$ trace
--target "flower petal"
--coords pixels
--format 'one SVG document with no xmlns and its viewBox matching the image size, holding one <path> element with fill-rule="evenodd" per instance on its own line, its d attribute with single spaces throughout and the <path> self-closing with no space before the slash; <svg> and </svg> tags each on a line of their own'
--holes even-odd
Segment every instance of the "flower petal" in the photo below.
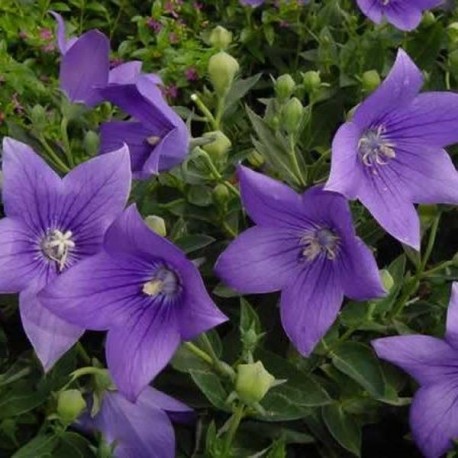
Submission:
<svg viewBox="0 0 458 458">
<path fill-rule="evenodd" d="M 70 101 L 83 103 L 89 106 L 93 106 L 102 100 L 97 90 L 97 86 L 104 86 L 108 83 L 109 61 L 110 44 L 108 38 L 103 34 L 96 30 L 91 30 L 82 35 L 67 51 L 62 58 L 59 77 L 62 90 L 66 93 Z"/>
<path fill-rule="evenodd" d="M 131 61 L 119 65 L 112 69 L 109 73 L 109 77 L 108 84 L 133 84 L 141 73 L 142 63 L 141 61 Z"/>
<path fill-rule="evenodd" d="M 282 324 L 288 336 L 298 351 L 304 356 L 310 355 L 317 344 L 336 319 L 343 300 L 342 286 L 337 270 L 333 268 L 332 261 L 319 258 L 314 262 L 310 263 L 301 273 L 298 278 L 293 279 L 287 287 L 282 291 L 280 308 Z"/>
<path fill-rule="evenodd" d="M 376 168 L 367 167 L 365 171 L 365 178 L 361 185 L 358 195 L 359 199 L 372 215 L 386 231 L 399 241 L 414 248 L 419 251 L 420 245 L 420 225 L 418 216 L 413 205 L 409 200 L 408 189 L 400 178 L 399 174 L 391 163 L 387 164 Z"/>
<path fill-rule="evenodd" d="M 57 41 L 59 50 L 62 55 L 66 53 L 68 46 L 67 40 L 66 37 L 66 30 L 65 23 L 62 16 L 54 11 L 50 11 L 50 14 L 53 16 L 57 23 Z"/>
<path fill-rule="evenodd" d="M 128 148 L 124 147 L 112 153 L 93 158 L 76 167 L 64 178 L 65 196 L 61 211 L 60 222 L 63 230 L 70 230 L 74 233 L 75 250 L 82 256 L 94 254 L 100 250 L 103 237 L 107 228 L 122 211 L 126 203 L 130 191 L 131 175 Z"/>
<path fill-rule="evenodd" d="M 447 312 L 446 327 L 446 331 L 445 338 L 458 352 L 458 282 L 454 282 L 452 285 L 451 297 Z"/>
<path fill-rule="evenodd" d="M 36 284 L 21 292 L 19 297 L 21 318 L 24 329 L 38 357 L 46 371 L 50 370 L 57 360 L 75 344 L 84 332 L 84 329 L 73 325 L 61 319 L 46 308 L 38 298 L 37 294 L 39 290 Z"/>
<path fill-rule="evenodd" d="M 284 226 L 290 226 L 297 227 L 302 225 L 300 218 L 302 211 L 302 200 L 300 195 L 294 192 L 291 188 L 284 184 L 260 173 L 255 172 L 244 166 L 238 166 L 238 177 L 240 181 L 240 188 L 243 204 L 251 219 L 258 225 L 266 225 L 275 227 Z"/>
<path fill-rule="evenodd" d="M 453 448 L 453 440 L 458 439 L 458 381 L 455 379 L 441 381 L 432 385 L 421 387 L 417 392 L 413 400 L 410 412 L 410 424 L 415 441 L 426 458 L 436 458 L 441 456 L 448 450 Z"/>
<path fill-rule="evenodd" d="M 7 137 L 3 141 L 3 157 L 2 166 L 4 180 L 2 190 L 3 202 L 6 215 L 23 221 L 36 233 L 41 233 L 48 229 L 60 206 L 60 199 L 63 192 L 63 186 L 60 177 L 46 164 L 44 160 L 25 144 Z"/>
<path fill-rule="evenodd" d="M 410 31 L 415 29 L 420 24 L 422 17 L 422 12 L 420 6 L 414 2 L 396 2 L 396 4 L 391 5 L 389 4 L 385 9 L 385 15 L 388 21 L 389 22 L 399 29 L 405 31 Z"/>
<path fill-rule="evenodd" d="M 352 121 L 361 129 L 369 128 L 374 122 L 381 123 L 394 109 L 398 109 L 410 103 L 418 93 L 423 83 L 422 73 L 406 53 L 401 49 L 399 49 L 395 62 L 390 72 L 379 88 L 374 91 L 356 110 Z"/>
<path fill-rule="evenodd" d="M 374 22 L 378 24 L 382 21 L 383 14 L 383 10 L 380 4 L 377 0 L 357 0 L 357 3 L 362 12 L 370 19 Z"/>
<path fill-rule="evenodd" d="M 332 147 L 332 156 L 330 176 L 325 186 L 325 190 L 338 192 L 350 199 L 355 199 L 357 195 L 358 189 L 362 174 L 361 169 L 361 164 L 358 157 L 358 145 L 361 135 L 360 129 L 353 122 L 349 122 L 342 125 L 337 132 L 333 140 Z"/>
<path fill-rule="evenodd" d="M 33 235 L 25 224 L 18 220 L 11 218 L 4 218 L 0 220 L 0 291 L 3 293 L 15 293 L 27 288 L 30 283 L 38 274 L 39 267 L 36 258 L 37 250 L 33 239 Z"/>
<path fill-rule="evenodd" d="M 111 329 L 108 333 L 106 348 L 106 354 L 108 367 L 115 383 L 121 393 L 134 403 L 139 394 L 150 382 L 168 363 L 179 346 L 180 338 L 175 310 L 173 306 L 158 303 L 150 308 L 132 314 L 130 319 L 121 327 Z"/>
<path fill-rule="evenodd" d="M 152 387 L 148 386 L 141 393 L 137 402 L 152 408 L 158 408 L 166 412 L 169 417 L 172 421 L 182 422 L 186 423 L 191 420 L 195 419 L 194 411 L 190 407 L 158 390 Z"/>
<path fill-rule="evenodd" d="M 392 363 L 400 367 L 407 372 L 421 384 L 427 384 L 438 383 L 445 378 L 458 375 L 458 352 L 454 349 L 445 341 L 434 337 L 423 335 L 404 335 L 375 339 L 371 343 L 379 357 Z"/>
<path fill-rule="evenodd" d="M 299 261 L 301 251 L 300 242 L 300 234 L 289 229 L 274 227 L 265 227 L 257 226 L 249 229 L 238 236 L 218 258 L 215 268 L 217 275 L 229 286 L 242 293 L 263 293 L 277 291 L 283 288 L 298 272 L 301 265 Z"/>
</svg>

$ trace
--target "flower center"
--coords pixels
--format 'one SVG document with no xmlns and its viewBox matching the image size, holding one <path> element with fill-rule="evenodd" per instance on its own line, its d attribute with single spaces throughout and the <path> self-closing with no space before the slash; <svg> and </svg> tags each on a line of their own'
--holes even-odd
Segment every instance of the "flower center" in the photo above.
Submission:
<svg viewBox="0 0 458 458">
<path fill-rule="evenodd" d="M 390 2 L 390 0 L 380 0 L 380 2 L 383 6 L 387 6 Z"/>
<path fill-rule="evenodd" d="M 362 161 L 364 165 L 371 167 L 374 165 L 386 165 L 390 159 L 396 158 L 395 148 L 394 150 L 395 145 L 387 139 L 385 135 L 386 129 L 382 124 L 376 128 L 371 128 L 365 131 L 358 143 L 358 150 Z"/>
<path fill-rule="evenodd" d="M 337 256 L 340 238 L 331 230 L 327 228 L 321 228 L 304 235 L 301 239 L 301 257 L 309 261 L 312 261 L 321 254 L 325 255 L 327 259 L 332 260 Z"/>
<path fill-rule="evenodd" d="M 155 146 L 160 142 L 161 138 L 158 136 L 150 136 L 146 138 L 146 142 L 151 146 Z"/>
<path fill-rule="evenodd" d="M 154 274 L 151 279 L 143 284 L 142 288 L 142 292 L 146 295 L 152 297 L 156 297 L 160 295 L 171 296 L 175 295 L 179 291 L 180 287 L 179 280 L 177 274 L 173 271 L 166 267 L 160 267 Z"/>
<path fill-rule="evenodd" d="M 50 260 L 54 261 L 57 265 L 59 271 L 62 271 L 65 267 L 68 260 L 68 257 L 72 249 L 75 248 L 75 244 L 72 238 L 72 231 L 68 230 L 64 232 L 55 229 L 48 232 L 41 244 L 41 248 L 44 255 Z"/>
</svg>

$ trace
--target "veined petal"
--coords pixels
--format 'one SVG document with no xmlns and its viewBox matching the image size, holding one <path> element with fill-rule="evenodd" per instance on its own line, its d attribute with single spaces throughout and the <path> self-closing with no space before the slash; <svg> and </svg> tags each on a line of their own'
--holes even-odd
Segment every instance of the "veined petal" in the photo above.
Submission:
<svg viewBox="0 0 458 458">
<path fill-rule="evenodd" d="M 300 233 L 296 233 L 289 229 L 274 227 L 265 227 L 257 226 L 249 229 L 238 236 L 218 258 L 215 268 L 217 275 L 229 286 L 242 293 L 264 293 L 280 290 L 297 275 L 301 266 L 300 261 L 301 250 L 300 241 Z"/>
<path fill-rule="evenodd" d="M 372 215 L 386 231 L 399 241 L 414 248 L 419 251 L 420 245 L 420 225 L 418 216 L 413 205 L 409 199 L 408 191 L 400 176 L 389 162 L 388 164 L 375 168 L 371 167 L 367 167 L 365 171 L 365 179 L 361 184 L 358 194 L 359 199 Z"/>
<path fill-rule="evenodd" d="M 246 167 L 239 166 L 238 169 L 242 202 L 250 217 L 256 224 L 276 227 L 285 226 L 302 227 L 303 223 L 301 219 L 302 207 L 302 200 L 300 195 L 294 192 L 291 188 L 284 184 L 260 173 L 253 171 Z"/>
<path fill-rule="evenodd" d="M 144 308 L 146 300 L 141 293 L 142 285 L 146 281 L 145 274 L 150 267 L 137 259 L 128 257 L 123 258 L 113 257 L 103 252 L 80 262 L 60 275 L 41 292 L 39 296 L 43 304 L 51 311 L 67 321 L 87 329 L 98 330 L 105 330 L 113 326 L 120 326 L 128 320 L 130 316 Z"/>
<path fill-rule="evenodd" d="M 36 256 L 38 248 L 36 245 L 37 241 L 30 232 L 29 228 L 19 220 L 7 217 L 0 220 L 0 291 L 3 293 L 15 293 L 27 288 L 30 283 L 38 274 L 39 267 L 37 264 Z"/>
<path fill-rule="evenodd" d="M 108 83 L 111 84 L 133 84 L 141 73 L 142 63 L 141 61 L 131 61 L 119 65 L 111 70 L 110 69 Z"/>
<path fill-rule="evenodd" d="M 357 125 L 351 122 L 347 122 L 339 128 L 333 140 L 332 147 L 332 156 L 330 176 L 325 186 L 325 190 L 338 192 L 350 199 L 355 199 L 357 195 L 359 184 L 362 178 L 361 164 L 358 157 L 358 146 L 361 135 L 361 132 Z"/>
<path fill-rule="evenodd" d="M 135 404 L 130 402 L 117 392 L 106 392 L 103 398 L 101 408 L 93 421 L 94 427 L 101 432 L 108 443 L 117 443 L 113 454 L 117 458 L 173 458 L 175 454 L 175 437 L 173 428 L 165 412 L 149 404 L 144 390 Z"/>
<path fill-rule="evenodd" d="M 383 9 L 378 0 L 357 0 L 357 4 L 363 13 L 374 22 L 378 24 L 382 21 L 383 15 Z"/>
<path fill-rule="evenodd" d="M 406 53 L 401 49 L 399 49 L 395 62 L 390 72 L 379 88 L 374 91 L 356 110 L 352 121 L 361 129 L 369 128 L 374 122 L 382 123 L 386 117 L 395 109 L 399 109 L 408 104 L 413 100 L 420 90 L 423 83 L 422 73 Z"/>
<path fill-rule="evenodd" d="M 62 226 L 62 230 L 70 230 L 74 233 L 75 251 L 81 255 L 91 255 L 100 250 L 103 237 L 107 228 L 122 211 L 126 203 L 130 190 L 131 176 L 129 154 L 126 146 L 112 153 L 97 157 L 85 162 L 74 169 L 64 178 L 65 193 L 59 222 Z"/>
<path fill-rule="evenodd" d="M 122 327 L 111 329 L 108 333 L 106 348 L 106 354 L 108 367 L 115 383 L 121 393 L 125 395 L 130 401 L 135 402 L 139 394 L 150 382 L 168 363 L 179 346 L 180 340 L 179 327 L 174 306 L 166 303 L 157 303 L 146 309 L 133 314 L 130 319 Z"/>
<path fill-rule="evenodd" d="M 420 383 L 425 385 L 437 383 L 446 379 L 454 378 L 457 379 L 458 375 L 458 351 L 454 349 L 445 341 L 434 337 L 423 335 L 404 335 L 375 339 L 371 343 L 379 357 L 392 363 L 400 367 L 407 372 Z"/>
<path fill-rule="evenodd" d="M 396 2 L 396 4 L 388 4 L 385 8 L 384 12 L 386 17 L 389 22 L 399 29 L 405 31 L 410 31 L 415 29 L 420 24 L 422 17 L 422 12 L 420 6 L 415 2 L 409 1 L 411 2 Z"/>
<path fill-rule="evenodd" d="M 70 101 L 83 103 L 89 106 L 93 106 L 102 100 L 97 90 L 96 86 L 104 86 L 108 83 L 109 61 L 110 44 L 108 38 L 100 32 L 96 30 L 91 30 L 82 35 L 66 52 L 62 58 L 59 77 L 62 90 L 66 93 Z"/>
<path fill-rule="evenodd" d="M 19 297 L 21 320 L 25 331 L 41 363 L 46 371 L 50 370 L 60 357 L 70 349 L 78 340 L 84 332 L 83 328 L 71 324 L 63 320 L 43 306 L 43 304 L 38 298 L 39 286 L 34 284 L 22 292 Z"/>
<path fill-rule="evenodd" d="M 62 180 L 45 162 L 39 155 L 37 155 L 28 145 L 7 137 L 3 141 L 3 163 L 2 167 L 4 180 L 2 190 L 3 202 L 6 215 L 24 221 L 31 230 L 38 234 L 47 230 L 60 207 L 60 203 L 63 192 Z"/>
<path fill-rule="evenodd" d="M 426 147 L 421 144 L 399 143 L 396 150 L 396 158 L 389 163 L 389 165 L 398 177 L 398 180 L 411 201 L 417 203 L 439 203 L 458 204 L 458 174 L 448 153 L 444 149 Z"/>
<path fill-rule="evenodd" d="M 57 41 L 59 50 L 62 55 L 66 53 L 68 46 L 67 40 L 66 37 L 66 30 L 65 23 L 61 15 L 53 11 L 50 11 L 50 14 L 53 16 L 57 23 Z"/>
<path fill-rule="evenodd" d="M 172 421 L 185 422 L 195 419 L 195 413 L 190 407 L 158 390 L 152 387 L 148 386 L 141 393 L 137 402 L 152 408 L 158 408 L 167 413 L 167 414 Z"/>
<path fill-rule="evenodd" d="M 445 339 L 455 348 L 458 353 L 458 282 L 454 282 L 452 286 L 451 296 L 450 301 L 447 312 L 446 329 Z"/>
<path fill-rule="evenodd" d="M 458 121 L 458 94 L 447 92 L 428 92 L 419 95 L 407 106 L 393 114 L 389 119 L 389 123 L 387 126 L 387 132 L 391 140 L 396 144 L 399 142 L 416 145 L 423 145 L 439 147 L 443 147 L 458 142 L 458 133 L 456 128 Z"/>
<path fill-rule="evenodd" d="M 132 171 L 135 178 L 135 174 L 141 172 L 147 160 L 154 152 L 154 147 L 147 143 L 147 137 L 154 136 L 154 132 L 147 128 L 142 124 L 138 122 L 112 121 L 107 123 L 103 123 L 100 128 L 101 140 L 100 153 L 107 153 L 115 150 L 123 146 L 123 144 L 127 144 L 129 151 Z"/>
<path fill-rule="evenodd" d="M 291 281 L 287 287 L 282 291 L 280 308 L 283 327 L 296 349 L 304 356 L 309 356 L 320 340 L 335 321 L 343 300 L 342 284 L 337 271 L 329 260 L 319 258 L 305 267 L 299 276 Z"/>
<path fill-rule="evenodd" d="M 419 389 L 414 397 L 410 412 L 410 424 L 415 441 L 426 458 L 437 458 L 453 447 L 453 440 L 458 438 L 458 382 L 456 378 L 452 380 L 442 380 L 430 385 L 422 387 Z"/>
</svg>

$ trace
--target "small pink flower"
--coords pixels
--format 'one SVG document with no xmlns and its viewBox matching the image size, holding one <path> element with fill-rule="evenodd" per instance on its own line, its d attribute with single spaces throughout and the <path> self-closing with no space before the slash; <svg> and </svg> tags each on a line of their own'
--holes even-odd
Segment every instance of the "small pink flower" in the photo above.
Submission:
<svg viewBox="0 0 458 458">
<path fill-rule="evenodd" d="M 147 19 L 146 24 L 147 26 L 155 32 L 158 33 L 162 28 L 163 27 L 161 23 L 153 18 L 151 17 Z"/>
<path fill-rule="evenodd" d="M 50 43 L 46 45 L 41 47 L 41 50 L 45 53 L 51 53 L 55 51 L 56 49 L 55 45 L 52 43 Z"/>
<path fill-rule="evenodd" d="M 188 81 L 195 81 L 199 79 L 199 76 L 197 71 L 195 67 L 190 67 L 184 71 L 185 75 L 185 76 Z"/>
<path fill-rule="evenodd" d="M 178 35 L 174 32 L 170 32 L 169 35 L 169 40 L 171 44 L 176 44 L 180 41 Z"/>
<path fill-rule="evenodd" d="M 42 40 L 49 41 L 53 39 L 53 34 L 51 30 L 47 28 L 41 28 L 39 32 L 39 36 Z"/>
<path fill-rule="evenodd" d="M 28 37 L 28 36 L 27 32 L 23 31 L 24 30 L 21 30 L 18 35 L 20 39 L 27 39 Z"/>
<path fill-rule="evenodd" d="M 173 85 L 165 86 L 163 91 L 165 96 L 170 99 L 176 99 L 178 96 L 178 89 L 176 85 L 172 84 Z"/>
</svg>

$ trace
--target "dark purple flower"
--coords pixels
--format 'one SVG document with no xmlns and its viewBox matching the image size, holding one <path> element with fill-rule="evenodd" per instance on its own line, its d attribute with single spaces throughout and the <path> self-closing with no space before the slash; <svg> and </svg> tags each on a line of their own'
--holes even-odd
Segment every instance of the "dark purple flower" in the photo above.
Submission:
<svg viewBox="0 0 458 458">
<path fill-rule="evenodd" d="M 385 16 L 387 21 L 396 27 L 401 30 L 408 31 L 415 29 L 421 21 L 423 11 L 439 5 L 444 0 L 357 0 L 357 4 L 364 14 L 374 22 L 379 24 Z"/>
<path fill-rule="evenodd" d="M 325 189 L 341 193 L 350 199 L 359 199 L 386 231 L 403 243 L 418 249 L 420 245 L 420 230 L 419 219 L 413 203 L 458 203 L 458 175 L 450 158 L 443 147 L 458 141 L 458 94 L 443 92 L 418 93 L 423 83 L 422 74 L 403 50 L 399 50 L 396 61 L 388 76 L 379 88 L 357 107 L 352 120 L 340 127 L 333 141 L 331 173 Z"/>
<path fill-rule="evenodd" d="M 94 106 L 103 100 L 98 88 L 111 84 L 126 84 L 135 80 L 141 71 L 141 62 L 137 61 L 128 62 L 118 66 L 110 71 L 110 63 L 109 59 L 110 45 L 108 38 L 97 30 L 91 30 L 85 33 L 80 38 L 73 37 L 66 39 L 65 23 L 59 14 L 51 12 L 58 24 L 57 33 L 57 43 L 62 56 L 59 76 L 61 89 L 65 92 L 71 102 L 82 103 L 88 106 Z"/>
<path fill-rule="evenodd" d="M 175 435 L 171 421 L 188 421 L 194 418 L 192 409 L 159 391 L 151 387 L 146 387 L 139 396 L 136 403 L 131 403 L 118 392 L 114 391 L 106 391 L 103 395 L 100 409 L 93 418 L 86 412 L 79 420 L 80 426 L 85 430 L 101 432 L 105 441 L 109 444 L 115 444 L 114 458 L 175 458 Z"/>
<path fill-rule="evenodd" d="M 159 21 L 151 17 L 147 19 L 146 24 L 149 28 L 151 28 L 154 32 L 159 33 L 161 30 L 163 26 L 162 25 Z"/>
<path fill-rule="evenodd" d="M 105 153 L 125 143 L 129 146 L 131 157 L 131 165 L 134 178 L 145 179 L 164 170 L 167 170 L 181 163 L 188 152 L 189 146 L 189 134 L 185 123 L 168 105 L 164 98 L 158 85 L 162 81 L 155 75 L 142 75 L 136 79 L 136 84 L 110 85 L 100 91 L 104 98 L 117 105 L 134 118 L 136 121 L 113 121 L 102 124 L 101 129 L 101 143 L 100 152 Z"/>
<path fill-rule="evenodd" d="M 245 167 L 239 167 L 239 174 L 242 200 L 245 208 L 256 225 L 244 232 L 232 242 L 217 261 L 216 271 L 226 284 L 243 293 L 265 293 L 281 290 L 281 317 L 284 329 L 300 353 L 307 356 L 333 323 L 340 309 L 344 295 L 357 300 L 364 300 L 380 296 L 384 294 L 375 260 L 371 252 L 355 234 L 347 202 L 341 195 L 324 191 L 319 187 L 315 187 L 300 195 L 285 185 Z"/>
<path fill-rule="evenodd" d="M 418 381 L 420 388 L 415 394 L 410 411 L 410 424 L 415 441 L 423 453 L 428 458 L 438 458 L 453 447 L 453 440 L 458 439 L 458 292 L 458 283 L 454 282 L 452 289 L 452 294 L 447 316 L 445 339 L 440 339 L 424 335 L 407 335 L 382 338 L 371 341 L 378 356 L 402 368 Z"/>
<path fill-rule="evenodd" d="M 185 76 L 188 81 L 194 81 L 199 79 L 199 76 L 196 68 L 194 67 L 190 67 L 185 70 Z"/>
<path fill-rule="evenodd" d="M 192 339 L 199 334 L 225 321 L 226 317 L 218 310 L 206 291 L 198 270 L 177 247 L 152 231 L 145 225 L 135 206 L 130 206 L 107 231 L 103 251 L 86 262 L 82 262 L 58 278 L 42 295 L 43 302 L 62 318 L 87 329 L 98 330 L 108 330 L 106 353 L 108 368 L 119 390 L 130 400 L 134 401 L 141 391 L 167 364 L 182 341 Z"/>
<path fill-rule="evenodd" d="M 62 179 L 28 146 L 10 138 L 4 138 L 2 160 L 3 182 L 2 195 L 6 218 L 0 219 L 0 293 L 19 293 L 19 307 L 24 329 L 45 369 L 51 368 L 55 361 L 77 341 L 83 330 L 62 320 L 48 310 L 38 298 L 37 293 L 48 283 L 81 260 L 99 251 L 105 231 L 125 205 L 130 189 L 130 175 L 127 148 L 112 153 L 103 158 L 98 157 L 78 166 Z"/>
</svg>

